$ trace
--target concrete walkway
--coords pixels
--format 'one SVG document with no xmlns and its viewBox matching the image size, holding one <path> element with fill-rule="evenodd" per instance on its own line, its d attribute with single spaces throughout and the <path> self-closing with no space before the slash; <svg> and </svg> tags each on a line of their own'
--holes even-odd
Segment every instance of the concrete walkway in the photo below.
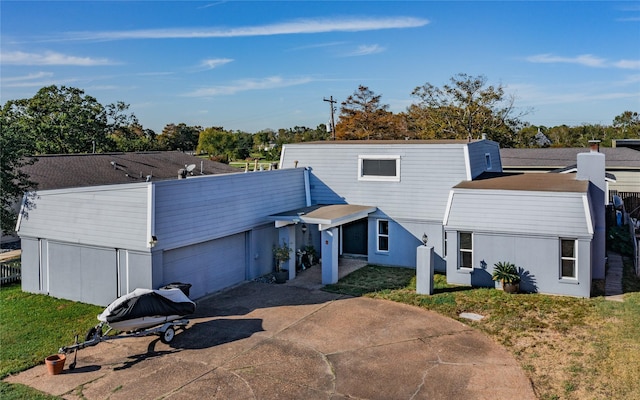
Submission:
<svg viewBox="0 0 640 400">
<path fill-rule="evenodd" d="M 419 308 L 388 301 L 344 296 L 287 284 L 250 282 L 200 301 L 188 329 L 178 332 L 171 345 L 162 344 L 156 336 L 109 341 L 80 351 L 75 371 L 65 369 L 61 375 L 48 375 L 42 364 L 5 380 L 25 384 L 42 391 L 72 400 L 87 399 L 276 399 L 515 399 L 536 399 L 530 382 L 512 355 L 485 335 L 462 323 Z"/>
<path fill-rule="evenodd" d="M 623 301 L 623 289 L 622 285 L 623 269 L 623 261 L 621 255 L 613 252 L 608 252 L 608 267 L 605 279 L 605 298 L 614 301 Z"/>
</svg>

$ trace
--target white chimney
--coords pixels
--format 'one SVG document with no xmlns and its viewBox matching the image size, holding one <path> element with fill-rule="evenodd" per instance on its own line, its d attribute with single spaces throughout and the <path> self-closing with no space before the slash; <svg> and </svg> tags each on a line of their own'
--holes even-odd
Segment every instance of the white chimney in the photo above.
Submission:
<svg viewBox="0 0 640 400">
<path fill-rule="evenodd" d="M 576 179 L 581 180 L 587 180 L 590 182 L 588 191 L 591 201 L 591 210 L 593 214 L 594 228 L 594 234 L 592 244 L 592 279 L 605 279 L 606 235 L 605 204 L 606 204 L 605 155 L 599 152 L 599 140 L 593 140 L 589 142 L 591 151 L 588 153 L 579 153 L 577 156 L 577 174 Z"/>
</svg>

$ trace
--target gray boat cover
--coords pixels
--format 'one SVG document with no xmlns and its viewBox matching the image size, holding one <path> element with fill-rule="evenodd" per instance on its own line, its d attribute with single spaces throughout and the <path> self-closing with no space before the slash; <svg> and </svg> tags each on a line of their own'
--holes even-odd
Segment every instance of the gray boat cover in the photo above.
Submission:
<svg viewBox="0 0 640 400">
<path fill-rule="evenodd" d="M 115 300 L 98 316 L 98 320 L 109 323 L 144 317 L 180 315 L 181 316 L 191 314 L 195 311 L 195 303 L 188 298 L 179 288 L 163 290 L 136 289 L 132 292 Z"/>
</svg>

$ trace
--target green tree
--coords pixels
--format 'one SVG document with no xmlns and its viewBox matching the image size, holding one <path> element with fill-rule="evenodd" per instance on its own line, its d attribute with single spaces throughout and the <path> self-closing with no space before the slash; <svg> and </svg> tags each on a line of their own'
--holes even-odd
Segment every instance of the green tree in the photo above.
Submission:
<svg viewBox="0 0 640 400">
<path fill-rule="evenodd" d="M 514 107 L 515 100 L 513 96 L 506 96 L 502 85 L 487 85 L 487 77 L 480 75 L 476 77 L 461 73 L 450 78 L 450 82 L 439 88 L 428 82 L 414 89 L 411 95 L 418 98 L 419 102 L 410 106 L 407 110 L 407 122 L 410 136 L 417 138 L 434 139 L 458 139 L 477 138 L 484 134 L 490 139 L 498 142 L 504 147 L 513 147 L 520 144 L 517 132 L 522 125 L 520 119 L 525 113 L 515 114 Z"/>
<path fill-rule="evenodd" d="M 173 124 L 167 124 L 164 128 L 161 134 L 157 138 L 160 149 L 165 150 L 194 151 L 198 145 L 199 135 L 202 130 L 201 126 L 188 126 L 182 122 L 177 125 Z"/>
<path fill-rule="evenodd" d="M 112 150 L 112 143 L 108 137 L 108 126 L 106 110 L 95 98 L 87 95 L 80 89 L 62 86 L 49 86 L 41 89 L 30 99 L 11 101 L 4 105 L 15 110 L 12 116 L 29 125 L 29 135 L 33 138 L 35 146 L 35 154 L 63 154 L 92 152 L 95 147 L 97 152 Z"/>
<path fill-rule="evenodd" d="M 631 138 L 635 139 L 640 137 L 640 115 L 638 112 L 626 111 L 621 114 L 615 117 L 613 121 L 613 127 L 618 131 L 616 137 L 617 138 Z"/>
<path fill-rule="evenodd" d="M 17 203 L 24 193 L 34 188 L 36 184 L 29 179 L 28 175 L 21 171 L 22 166 L 36 162 L 35 158 L 26 158 L 35 151 L 33 138 L 29 130 L 28 124 L 24 124 L 22 119 L 13 114 L 21 109 L 8 102 L 0 111 L 0 165 L 1 175 L 0 186 L 1 190 L 0 197 L 1 204 L 0 215 L 1 226 L 4 233 L 12 233 L 15 228 L 17 215 L 15 211 Z"/>
<path fill-rule="evenodd" d="M 226 132 L 218 128 L 214 127 L 212 128 L 207 128 L 200 133 L 196 152 L 199 154 L 206 153 L 211 157 L 224 162 L 228 162 L 233 156 L 237 143 L 236 136 L 230 132 Z"/>
</svg>

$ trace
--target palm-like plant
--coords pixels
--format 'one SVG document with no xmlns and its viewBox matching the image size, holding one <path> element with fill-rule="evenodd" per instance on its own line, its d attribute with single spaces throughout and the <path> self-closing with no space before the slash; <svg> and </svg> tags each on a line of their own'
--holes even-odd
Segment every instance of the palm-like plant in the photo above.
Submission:
<svg viewBox="0 0 640 400">
<path fill-rule="evenodd" d="M 520 276 L 518 272 L 517 268 L 513 263 L 507 262 L 499 262 L 494 265 L 494 269 L 492 275 L 492 279 L 495 281 L 500 281 L 504 285 L 505 283 L 510 284 L 515 284 L 520 282 Z"/>
</svg>

